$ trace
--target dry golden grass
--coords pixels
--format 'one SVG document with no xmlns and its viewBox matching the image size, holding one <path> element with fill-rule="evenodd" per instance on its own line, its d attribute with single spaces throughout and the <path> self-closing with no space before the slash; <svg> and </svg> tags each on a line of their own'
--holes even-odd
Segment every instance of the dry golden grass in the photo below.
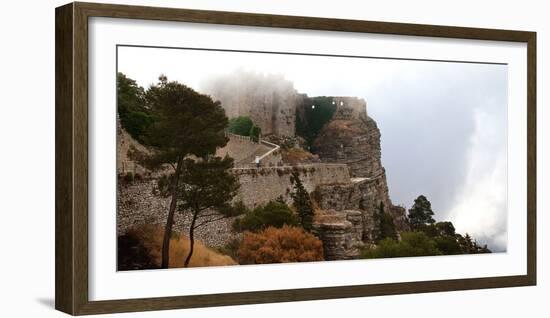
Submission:
<svg viewBox="0 0 550 318">
<path fill-rule="evenodd" d="M 161 254 L 163 235 L 164 230 L 162 226 L 156 225 L 144 225 L 131 229 L 127 234 L 140 240 L 148 250 L 155 263 L 160 266 L 161 260 Z M 195 243 L 193 255 L 190 261 L 189 267 L 219 266 L 232 265 L 238 265 L 230 256 L 220 254 L 205 246 L 199 241 L 195 239 Z M 174 232 L 170 241 L 169 264 L 169 268 L 179 268 L 183 267 L 184 261 L 188 254 L 190 246 L 188 238 L 182 236 Z"/>
<path fill-rule="evenodd" d="M 362 133 L 362 132 L 361 128 L 356 125 L 355 125 L 354 121 L 346 120 L 332 120 L 326 127 L 330 130 L 335 130 L 342 134 L 350 133 L 354 134 L 358 133 Z"/>
</svg>

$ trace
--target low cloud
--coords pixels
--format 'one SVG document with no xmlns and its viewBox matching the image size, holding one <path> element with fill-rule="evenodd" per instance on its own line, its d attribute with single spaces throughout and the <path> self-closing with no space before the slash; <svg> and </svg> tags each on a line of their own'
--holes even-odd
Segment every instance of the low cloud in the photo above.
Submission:
<svg viewBox="0 0 550 318">
<path fill-rule="evenodd" d="M 459 188 L 448 217 L 452 219 L 457 229 L 467 231 L 474 234 L 476 239 L 481 243 L 490 244 L 492 249 L 496 251 L 505 251 L 507 235 L 507 208 L 505 199 L 507 194 L 506 173 L 507 162 L 505 150 L 494 144 L 494 140 L 498 140 L 502 132 L 496 130 L 497 125 L 490 123 L 494 120 L 489 113 L 478 109 L 475 113 L 476 130 L 470 139 L 470 146 L 466 168 L 467 172 L 465 181 Z"/>
<path fill-rule="evenodd" d="M 377 92 L 371 92 L 370 105 L 371 115 L 378 121 L 382 134 L 382 158 L 387 170 L 390 194 L 394 202 L 410 207 L 415 197 L 424 193 L 432 203 L 436 220 L 451 220 L 460 233 L 469 233 L 482 244 L 488 244 L 494 251 L 504 251 L 506 247 L 507 228 L 506 155 L 507 83 L 506 65 L 484 65 L 447 63 L 427 65 L 413 77 L 401 74 L 379 86 Z"/>
</svg>

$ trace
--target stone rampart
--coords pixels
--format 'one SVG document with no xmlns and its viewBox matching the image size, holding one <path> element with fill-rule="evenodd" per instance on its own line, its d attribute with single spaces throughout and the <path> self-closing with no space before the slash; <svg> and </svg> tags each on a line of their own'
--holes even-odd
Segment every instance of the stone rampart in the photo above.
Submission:
<svg viewBox="0 0 550 318">
<path fill-rule="evenodd" d="M 292 202 L 290 194 L 294 189 L 290 180 L 291 173 L 295 169 L 299 172 L 299 176 L 306 190 L 311 193 L 320 185 L 329 184 L 350 184 L 350 177 L 348 167 L 343 164 L 325 164 L 319 163 L 317 164 L 302 165 L 295 167 L 291 166 L 261 167 L 257 169 L 253 168 L 237 168 L 232 171 L 238 176 L 241 187 L 235 200 L 241 200 L 247 207 L 251 208 L 268 203 L 269 201 L 274 200 L 281 196 L 288 203 Z"/>
</svg>

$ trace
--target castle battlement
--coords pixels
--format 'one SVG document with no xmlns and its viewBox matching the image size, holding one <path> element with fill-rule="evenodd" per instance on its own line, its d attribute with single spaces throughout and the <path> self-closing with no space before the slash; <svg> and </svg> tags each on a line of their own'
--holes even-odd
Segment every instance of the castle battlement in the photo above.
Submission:
<svg viewBox="0 0 550 318">
<path fill-rule="evenodd" d="M 337 107 L 333 119 L 347 119 L 345 120 L 354 119 L 362 119 L 367 117 L 367 105 L 365 100 L 361 98 L 353 97 L 349 97 L 339 96 L 337 97 L 333 97 L 333 101 Z"/>
</svg>

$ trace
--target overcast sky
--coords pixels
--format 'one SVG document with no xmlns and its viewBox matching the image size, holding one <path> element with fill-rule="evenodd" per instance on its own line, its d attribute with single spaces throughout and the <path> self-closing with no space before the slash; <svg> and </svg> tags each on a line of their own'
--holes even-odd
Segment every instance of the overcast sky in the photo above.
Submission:
<svg viewBox="0 0 550 318">
<path fill-rule="evenodd" d="M 293 82 L 296 89 L 311 96 L 357 96 L 367 100 L 367 112 L 378 124 L 381 131 L 382 162 L 386 169 L 390 196 L 394 203 L 410 208 L 417 195 L 424 194 L 431 202 L 437 221 L 450 220 L 461 234 L 467 232 L 496 251 L 505 250 L 507 237 L 506 173 L 507 77 L 507 66 L 503 65 L 334 57 L 299 56 L 295 55 L 143 48 L 119 47 L 118 58 L 118 69 L 145 87 L 156 82 L 160 73 L 167 75 L 169 80 L 177 80 L 199 91 L 207 80 L 239 70 L 281 75 Z"/>
</svg>

